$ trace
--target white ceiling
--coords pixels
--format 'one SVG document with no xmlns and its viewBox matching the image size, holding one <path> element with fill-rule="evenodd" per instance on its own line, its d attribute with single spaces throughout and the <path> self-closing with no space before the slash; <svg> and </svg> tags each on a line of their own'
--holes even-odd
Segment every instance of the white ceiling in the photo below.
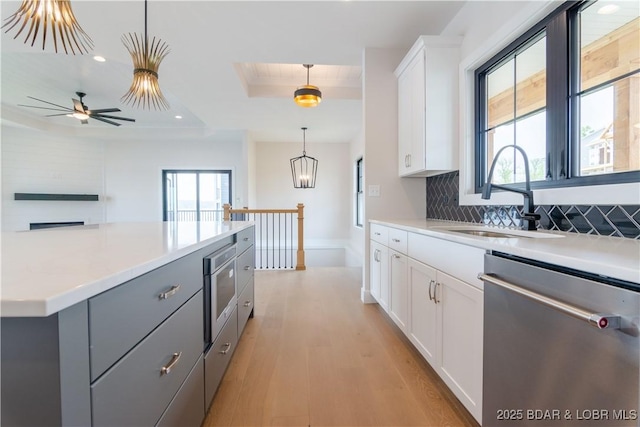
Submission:
<svg viewBox="0 0 640 427">
<path fill-rule="evenodd" d="M 156 0 L 148 2 L 148 33 L 168 43 L 171 51 L 159 67 L 160 85 L 172 108 L 168 111 L 147 111 L 129 108 L 119 101 L 131 84 L 132 61 L 120 39 L 123 33 L 144 31 L 144 1 L 106 1 L 72 0 L 73 9 L 79 23 L 95 42 L 92 55 L 55 54 L 49 42 L 46 51 L 22 43 L 23 37 L 13 40 L 14 32 L 2 34 L 1 69 L 1 95 L 3 124 L 13 123 L 107 138 L 168 137 L 222 134 L 246 130 L 256 142 L 300 141 L 300 126 L 308 127 L 307 140 L 314 142 L 348 142 L 357 135 L 362 123 L 361 84 L 363 51 L 365 47 L 409 49 L 419 35 L 440 34 L 463 5 L 464 1 L 175 1 Z M 90 108 L 119 107 L 123 116 L 136 118 L 136 123 L 116 127 L 92 120 L 86 126 L 69 117 L 43 117 L 48 111 L 21 107 L 17 104 L 42 105 L 26 97 L 31 96 L 69 107 L 76 91 L 86 92 L 85 104 Z M 292 99 L 294 90 L 307 82 L 303 63 L 316 64 L 310 71 L 310 83 L 319 86 L 323 93 L 323 102 L 317 108 L 304 109 L 295 105 Z M 0 5 L 3 21 L 17 9 L 20 2 L 2 1 Z M 106 57 L 105 64 L 92 60 L 94 54 Z"/>
</svg>

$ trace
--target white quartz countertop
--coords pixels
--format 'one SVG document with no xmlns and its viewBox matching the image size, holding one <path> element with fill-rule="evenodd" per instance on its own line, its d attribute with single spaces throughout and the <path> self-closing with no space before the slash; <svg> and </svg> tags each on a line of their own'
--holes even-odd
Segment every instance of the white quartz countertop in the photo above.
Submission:
<svg viewBox="0 0 640 427">
<path fill-rule="evenodd" d="M 632 239 L 543 230 L 528 232 L 459 222 L 430 220 L 371 220 L 370 222 L 401 229 L 488 250 L 498 251 L 534 260 L 608 277 L 640 284 L 640 241 Z M 454 229 L 486 229 L 524 235 L 522 238 L 505 238 L 483 237 L 459 233 Z M 540 237 L 524 237 L 530 233 L 537 233 Z"/>
<path fill-rule="evenodd" d="M 252 222 L 136 222 L 132 223 L 111 223 L 15 232 L 3 232 L 1 237 L 0 314 L 5 317 L 47 316 L 71 306 L 206 246 L 252 225 Z"/>
</svg>

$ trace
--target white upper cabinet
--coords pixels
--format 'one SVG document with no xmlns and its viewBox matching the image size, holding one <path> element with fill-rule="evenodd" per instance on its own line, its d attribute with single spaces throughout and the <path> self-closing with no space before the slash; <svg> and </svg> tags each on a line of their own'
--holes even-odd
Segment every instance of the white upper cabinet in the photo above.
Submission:
<svg viewBox="0 0 640 427">
<path fill-rule="evenodd" d="M 424 177 L 455 170 L 458 166 L 458 122 L 458 74 L 460 37 L 422 36 L 416 42 L 395 71 L 398 81 L 398 161 L 399 175 L 405 177 Z"/>
</svg>

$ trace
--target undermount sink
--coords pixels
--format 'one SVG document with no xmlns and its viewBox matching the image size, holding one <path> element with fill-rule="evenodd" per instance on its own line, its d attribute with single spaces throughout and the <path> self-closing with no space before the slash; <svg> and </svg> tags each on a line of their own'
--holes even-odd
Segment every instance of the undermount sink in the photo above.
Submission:
<svg viewBox="0 0 640 427">
<path fill-rule="evenodd" d="M 553 234 L 544 232 L 510 229 L 503 231 L 480 226 L 475 227 L 471 226 L 464 227 L 460 226 L 461 227 L 442 227 L 443 230 L 451 232 L 458 233 L 480 237 L 491 238 L 539 238 L 561 238 L 565 236 L 559 234 Z"/>
</svg>

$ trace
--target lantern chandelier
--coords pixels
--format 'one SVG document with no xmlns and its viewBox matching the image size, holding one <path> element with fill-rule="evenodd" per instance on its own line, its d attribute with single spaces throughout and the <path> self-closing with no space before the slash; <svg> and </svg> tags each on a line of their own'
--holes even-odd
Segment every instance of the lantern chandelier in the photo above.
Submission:
<svg viewBox="0 0 640 427">
<path fill-rule="evenodd" d="M 314 64 L 302 64 L 307 70 L 307 84 L 298 88 L 294 93 L 294 100 L 297 105 L 307 108 L 312 107 L 316 107 L 322 100 L 322 96 L 321 92 L 318 87 L 309 84 L 309 70 Z"/>
<path fill-rule="evenodd" d="M 158 70 L 161 62 L 169 52 L 169 48 L 167 44 L 159 39 L 153 38 L 150 43 L 147 33 L 147 0 L 145 0 L 144 19 L 144 35 L 132 34 L 130 33 L 122 36 L 123 43 L 129 52 L 132 58 L 134 67 L 133 74 L 133 81 L 129 90 L 121 99 L 121 101 L 134 107 L 141 107 L 147 109 L 153 108 L 158 110 L 169 109 L 169 105 L 162 93 L 159 86 L 158 77 Z"/>
<path fill-rule="evenodd" d="M 24 41 L 25 45 L 31 38 L 31 46 L 33 46 L 38 36 L 39 29 L 42 28 L 42 49 L 45 49 L 49 27 L 55 51 L 58 54 L 58 39 L 67 55 L 71 51 L 75 56 L 76 50 L 81 54 L 86 53 L 93 49 L 93 42 L 80 26 L 73 13 L 70 2 L 66 0 L 23 0 L 18 10 L 8 18 L 2 28 L 8 27 L 5 32 L 6 34 L 22 22 L 14 38 L 18 37 L 28 25 L 29 29 Z"/>
<path fill-rule="evenodd" d="M 303 133 L 303 152 L 302 156 L 290 159 L 291 168 L 294 186 L 294 188 L 315 188 L 318 160 L 312 157 L 306 155 L 306 127 L 302 127 Z"/>
</svg>

